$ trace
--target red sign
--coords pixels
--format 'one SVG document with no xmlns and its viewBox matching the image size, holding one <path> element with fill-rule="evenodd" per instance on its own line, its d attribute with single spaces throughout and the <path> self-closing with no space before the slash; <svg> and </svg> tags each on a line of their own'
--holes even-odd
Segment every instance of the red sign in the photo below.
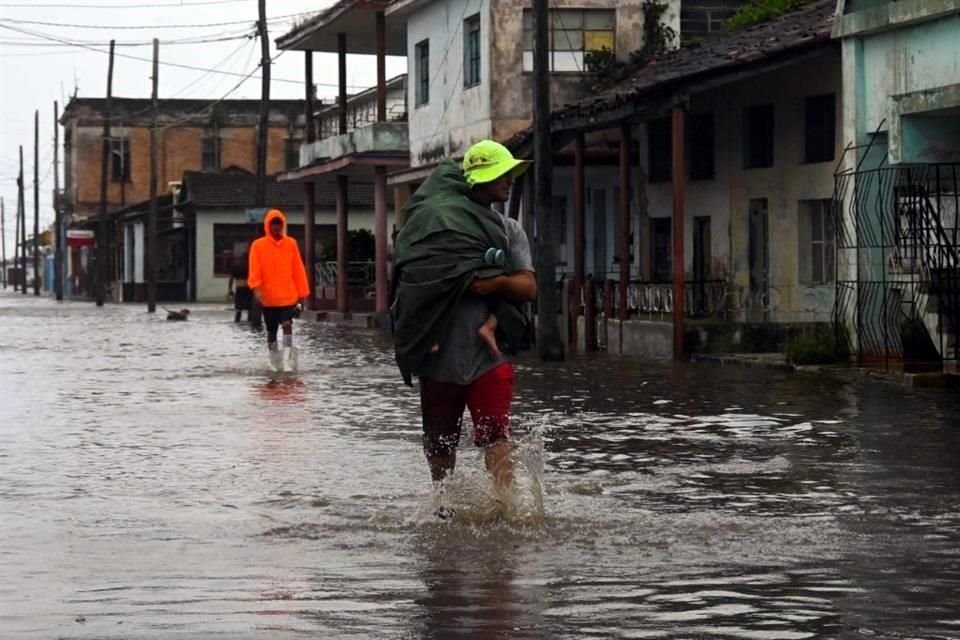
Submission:
<svg viewBox="0 0 960 640">
<path fill-rule="evenodd" d="M 95 243 L 95 239 L 94 232 L 89 230 L 71 229 L 66 230 L 66 237 L 68 246 L 73 247 L 78 247 L 93 246 Z"/>
</svg>

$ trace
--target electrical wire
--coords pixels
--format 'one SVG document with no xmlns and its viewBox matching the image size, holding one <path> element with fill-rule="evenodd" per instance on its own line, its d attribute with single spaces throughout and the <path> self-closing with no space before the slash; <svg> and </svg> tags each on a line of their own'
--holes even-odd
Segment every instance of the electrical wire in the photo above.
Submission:
<svg viewBox="0 0 960 640">
<path fill-rule="evenodd" d="M 109 52 L 92 46 L 73 42 L 54 36 L 46 34 L 41 34 L 20 28 L 7 25 L 0 23 L 0 29 L 6 29 L 49 40 L 63 44 L 104 54 L 109 54 Z M 208 68 L 170 62 L 159 61 L 159 64 L 171 67 L 199 71 L 212 71 Z M 114 56 L 151 63 L 153 59 L 134 55 L 115 52 Z M 304 81 L 281 78 L 271 78 L 271 82 L 280 82 L 290 84 L 302 85 Z M 214 71 L 221 74 L 241 78 L 243 74 L 225 71 Z M 317 86 L 334 87 L 340 86 L 333 83 L 313 83 Z M 367 88 L 351 84 L 350 88 Z"/>
<path fill-rule="evenodd" d="M 0 18 L 0 21 L 18 24 L 28 24 L 44 26 L 65 27 L 79 29 L 131 30 L 182 29 L 222 27 L 243 24 L 255 24 L 257 20 L 248 20 L 198 24 L 148 25 L 125 25 L 77 24 L 15 19 L 9 18 Z M 299 17 L 316 14 L 320 10 L 315 10 L 273 17 L 267 19 L 268 24 L 280 22 Z"/>
<path fill-rule="evenodd" d="M 233 4 L 234 3 L 244 2 L 247 0 L 205 0 L 198 2 L 183 2 L 182 0 L 177 4 L 121 4 L 93 5 L 59 4 L 19 3 L 6 3 L 0 4 L 0 8 L 61 8 L 84 9 L 126 9 L 159 8 L 167 9 L 172 8 L 183 8 L 213 5 Z"/>
</svg>

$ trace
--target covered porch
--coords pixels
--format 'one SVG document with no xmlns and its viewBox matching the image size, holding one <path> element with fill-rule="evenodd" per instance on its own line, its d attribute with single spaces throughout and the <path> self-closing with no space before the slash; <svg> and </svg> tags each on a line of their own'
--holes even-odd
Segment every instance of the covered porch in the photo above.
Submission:
<svg viewBox="0 0 960 640">
<path fill-rule="evenodd" d="M 342 0 L 325 12 L 297 27 L 276 41 L 280 49 L 305 51 L 305 84 L 307 104 L 306 142 L 301 146 L 299 167 L 279 176 L 280 181 L 304 182 L 305 188 L 306 263 L 313 264 L 315 212 L 313 182 L 334 177 L 336 184 L 336 270 L 324 277 L 327 285 L 332 274 L 336 291 L 336 311 L 345 320 L 356 311 L 373 311 L 377 324 L 384 324 L 388 315 L 388 268 L 390 239 L 387 187 L 387 171 L 405 169 L 409 164 L 409 146 L 406 123 L 405 76 L 386 80 L 386 56 L 406 56 L 406 30 L 402 21 L 388 21 L 386 16 L 387 0 Z M 348 239 L 349 209 L 347 196 L 350 182 L 359 180 L 374 183 L 374 292 L 372 309 L 363 308 L 366 297 L 358 299 L 350 294 L 350 256 Z M 314 89 L 312 76 L 313 52 L 336 53 L 338 60 L 338 96 L 336 107 L 318 112 L 314 107 Z M 375 55 L 377 62 L 377 85 L 372 89 L 353 96 L 348 95 L 347 54 Z M 311 292 L 310 309 L 318 309 L 316 295 L 318 274 L 311 270 L 309 274 Z M 372 113 L 374 118 L 355 117 L 359 113 Z M 328 117 L 335 113 L 335 122 Z"/>
</svg>

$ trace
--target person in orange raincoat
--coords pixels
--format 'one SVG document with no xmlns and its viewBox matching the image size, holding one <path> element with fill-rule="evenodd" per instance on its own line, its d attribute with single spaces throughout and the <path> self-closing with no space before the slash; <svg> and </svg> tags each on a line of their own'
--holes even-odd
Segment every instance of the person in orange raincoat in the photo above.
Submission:
<svg viewBox="0 0 960 640">
<path fill-rule="evenodd" d="M 252 242 L 249 254 L 248 286 L 262 306 L 264 322 L 267 330 L 267 340 L 271 363 L 278 368 L 282 365 L 286 351 L 290 363 L 295 363 L 296 353 L 293 347 L 293 320 L 303 308 L 303 301 L 309 294 L 308 280 L 296 240 L 286 234 L 286 220 L 282 212 L 272 208 L 265 216 L 264 225 L 266 235 Z M 281 326 L 283 330 L 283 352 L 278 348 L 277 333 Z"/>
</svg>

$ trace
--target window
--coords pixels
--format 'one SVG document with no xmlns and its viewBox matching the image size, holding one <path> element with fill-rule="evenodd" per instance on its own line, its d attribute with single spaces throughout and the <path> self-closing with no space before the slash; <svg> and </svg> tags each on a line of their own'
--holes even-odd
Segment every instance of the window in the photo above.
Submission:
<svg viewBox="0 0 960 640">
<path fill-rule="evenodd" d="M 836 116 L 835 108 L 836 104 L 835 94 L 805 97 L 805 147 L 804 162 L 809 163 L 828 162 L 833 160 L 835 156 Z"/>
<path fill-rule="evenodd" d="M 653 282 L 670 282 L 672 278 L 672 244 L 671 240 L 672 222 L 671 218 L 650 219 L 651 230 L 650 235 L 651 240 L 652 278 Z"/>
<path fill-rule="evenodd" d="M 202 148 L 201 171 L 219 171 L 221 164 L 221 140 L 218 134 L 205 135 L 202 140 Z"/>
<path fill-rule="evenodd" d="M 834 272 L 835 227 L 831 209 L 832 201 L 828 199 L 801 201 L 799 205 L 799 266 L 800 282 L 804 284 L 829 284 L 834 282 L 835 276 Z"/>
<path fill-rule="evenodd" d="M 285 162 L 284 166 L 287 171 L 293 170 L 299 167 L 299 154 L 300 140 L 292 138 L 287 138 L 285 141 Z"/>
<path fill-rule="evenodd" d="M 672 134 L 670 118 L 661 118 L 647 122 L 648 144 L 648 178 L 650 183 L 671 181 L 672 175 Z"/>
<path fill-rule="evenodd" d="M 429 103 L 430 72 L 429 55 L 429 40 L 425 40 L 415 45 L 416 76 L 415 93 L 415 106 L 421 106 Z"/>
<path fill-rule="evenodd" d="M 744 121 L 743 125 L 744 137 L 744 168 L 748 169 L 772 167 L 774 163 L 774 106 L 770 104 L 747 107 L 744 111 Z"/>
<path fill-rule="evenodd" d="M 712 112 L 705 114 L 690 114 L 687 118 L 689 132 L 687 136 L 688 144 L 688 172 L 691 180 L 700 180 L 713 179 L 715 175 L 714 158 L 714 121 Z"/>
<path fill-rule="evenodd" d="M 130 154 L 130 140 L 124 137 L 119 138 L 112 138 L 110 142 L 111 170 L 111 175 L 112 181 L 119 182 L 129 182 L 131 179 Z"/>
<path fill-rule="evenodd" d="M 615 52 L 615 10 L 605 10 L 554 9 L 550 11 L 550 22 L 548 26 L 550 47 L 550 70 L 560 72 L 585 72 L 584 60 L 586 53 L 607 49 Z M 534 31 L 533 13 L 529 10 L 524 10 L 523 19 L 524 32 L 523 37 L 523 71 L 533 71 Z"/>
<path fill-rule="evenodd" d="M 467 88 L 479 85 L 481 81 L 480 16 L 477 14 L 466 19 L 464 23 L 464 86 Z"/>
</svg>

